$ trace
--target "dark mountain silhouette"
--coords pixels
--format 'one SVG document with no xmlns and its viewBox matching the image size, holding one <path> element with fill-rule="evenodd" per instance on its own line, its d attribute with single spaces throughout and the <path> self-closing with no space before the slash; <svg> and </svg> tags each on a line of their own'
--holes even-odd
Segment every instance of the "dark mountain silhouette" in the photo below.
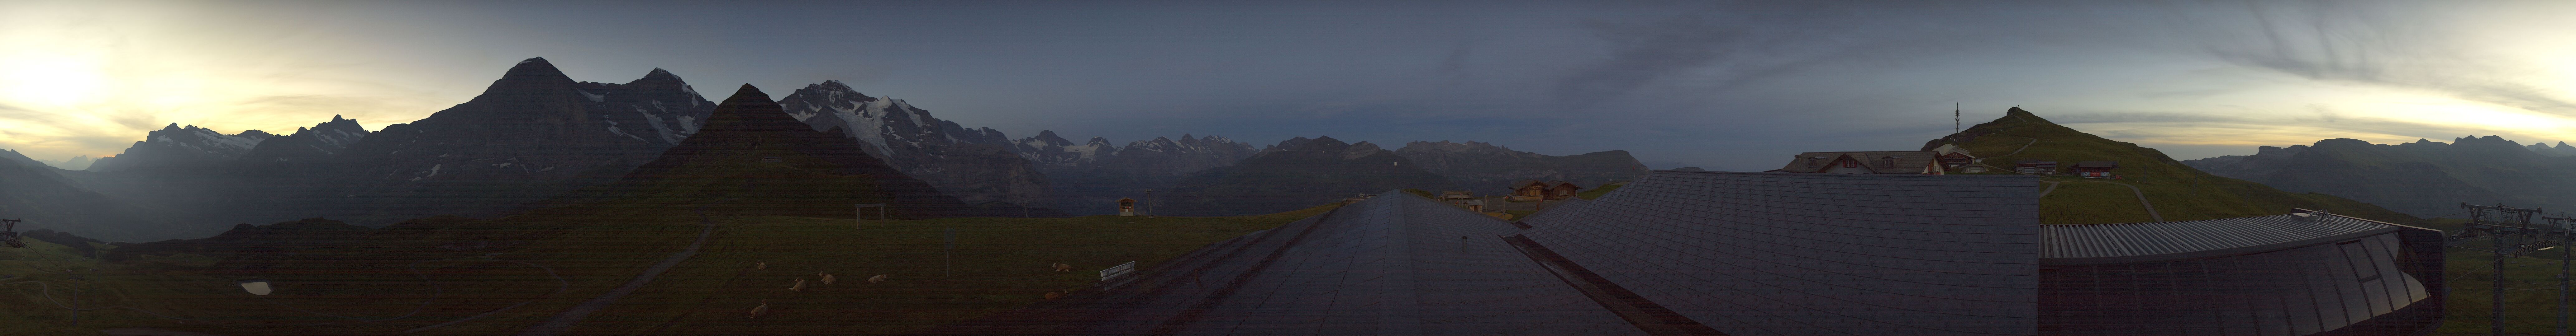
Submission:
<svg viewBox="0 0 2576 336">
<path fill-rule="evenodd" d="M 972 215 L 1019 215 L 1020 209 L 1015 205 L 979 209 L 942 194 L 929 184 L 902 173 L 867 154 L 860 143 L 852 141 L 838 127 L 820 133 L 782 112 L 781 105 L 748 83 L 717 107 L 702 131 L 610 184 L 587 189 L 560 203 L 610 201 L 663 202 L 673 204 L 713 204 L 737 214 L 852 217 L 854 204 L 887 203 L 897 218 L 915 218 Z M 1045 211 L 1037 215 L 1056 215 Z"/>
<path fill-rule="evenodd" d="M 1469 141 L 1464 143 L 1415 141 L 1393 151 L 1425 169 L 1448 178 L 1462 188 L 1482 194 L 1500 194 L 1510 191 L 1509 183 L 1518 180 L 1567 181 L 1588 189 L 1619 180 L 1635 179 L 1652 171 L 1624 150 L 1605 151 L 1565 156 L 1554 156 L 1518 151 L 1488 143 Z"/>
<path fill-rule="evenodd" d="M 67 172 L 26 157 L 16 151 L 0 150 L 0 219 L 23 219 L 17 230 L 26 231 L 49 229 L 85 236 L 114 240 L 150 239 L 166 226 L 166 210 L 139 205 L 81 187 L 76 181 L 61 174 Z"/>
<path fill-rule="evenodd" d="M 1234 164 L 1258 152 L 1252 145 L 1219 136 L 1199 137 L 1184 133 L 1178 140 L 1163 137 L 1130 142 L 1123 147 L 1114 146 L 1105 138 L 1094 137 L 1084 144 L 1076 144 L 1050 131 L 1043 131 L 1037 136 L 1013 141 L 1014 151 L 1041 169 L 1048 178 L 1053 206 L 1077 214 L 1110 214 L 1116 211 L 1115 200 L 1122 198 L 1145 198 L 1145 190 L 1166 189 L 1186 174 Z"/>
<path fill-rule="evenodd" d="M 1337 201 L 1346 196 L 1400 189 L 1455 190 L 1456 186 L 1445 178 L 1425 170 L 1403 157 L 1367 142 L 1347 143 L 1328 137 L 1312 139 L 1297 137 L 1267 148 L 1235 165 L 1208 169 L 1186 175 L 1166 191 L 1153 197 L 1152 212 L 1157 215 L 1186 216 L 1226 216 L 1273 213 L 1306 208 Z"/>
<path fill-rule="evenodd" d="M 100 158 L 85 170 L 106 172 L 121 171 L 147 171 L 152 172 L 176 170 L 193 171 L 215 170 L 250 151 L 256 144 L 275 135 L 257 130 L 249 130 L 229 135 L 192 125 L 183 126 L 173 123 L 162 129 L 148 132 L 144 141 L 138 141 L 119 155 Z"/>
<path fill-rule="evenodd" d="M 2459 213 L 2461 202 L 2555 209 L 2576 209 L 2576 157 L 2550 155 L 2497 136 L 2461 137 L 2448 144 L 2424 139 L 2402 144 L 2375 144 L 2355 139 L 2325 139 L 2312 144 L 2286 147 L 2261 147 L 2256 155 L 2228 156 L 2182 161 L 2214 174 L 2252 181 L 2289 191 L 2328 193 L 2380 205 L 2416 216 L 2441 216 Z"/>
<path fill-rule="evenodd" d="M 657 68 L 626 84 L 575 82 L 542 58 L 532 58 L 518 63 L 478 97 L 412 123 L 391 125 L 348 146 L 320 169 L 333 172 L 304 201 L 320 207 L 282 213 L 339 218 L 363 225 L 380 225 L 406 219 L 445 214 L 475 217 L 495 215 L 575 189 L 611 182 L 691 135 L 715 107 L 675 75 Z"/>
</svg>

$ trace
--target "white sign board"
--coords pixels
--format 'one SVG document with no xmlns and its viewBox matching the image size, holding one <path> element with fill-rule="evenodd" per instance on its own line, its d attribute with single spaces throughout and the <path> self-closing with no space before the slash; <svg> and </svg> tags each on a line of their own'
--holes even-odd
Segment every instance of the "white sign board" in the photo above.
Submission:
<svg viewBox="0 0 2576 336">
<path fill-rule="evenodd" d="M 1124 276 L 1134 271 L 1135 267 L 1135 261 L 1130 262 L 1106 269 L 1100 271 L 1101 281 L 1106 282 L 1118 277 Z"/>
</svg>

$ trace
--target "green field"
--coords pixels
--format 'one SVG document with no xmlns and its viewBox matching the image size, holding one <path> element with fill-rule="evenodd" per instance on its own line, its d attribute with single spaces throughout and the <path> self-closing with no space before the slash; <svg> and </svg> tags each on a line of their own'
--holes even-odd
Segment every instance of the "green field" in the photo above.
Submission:
<svg viewBox="0 0 2576 336">
<path fill-rule="evenodd" d="M 2050 178 L 2062 181 L 2040 200 L 2041 222 L 2054 224 L 2073 223 L 2133 223 L 2153 221 L 2146 209 L 2139 201 L 2132 189 L 2114 183 L 2095 181 L 2064 181 L 2060 179 Z"/>
<path fill-rule="evenodd" d="M 2256 183 L 2211 175 L 2178 163 L 2158 150 L 2103 138 L 2051 123 L 2032 114 L 2016 111 L 2000 119 L 1973 127 L 1966 134 L 1989 133 L 1960 144 L 1987 165 L 2008 171 L 2017 160 L 2057 161 L 2063 167 L 2082 161 L 2118 161 L 2119 167 L 2111 172 L 2121 176 L 2120 180 L 2069 178 L 2138 186 L 2166 222 L 2286 214 L 2293 208 L 2328 209 L 2336 213 L 2391 222 L 2413 221 L 2417 218 L 2364 203 L 2324 194 L 2286 192 Z M 2104 213 L 2098 214 L 2043 211 L 2044 224 L 2086 224 L 2127 222 L 2144 216 L 2130 216 L 2126 208 L 2057 207 L 2053 209 Z M 2048 197 L 2109 201 L 2124 198 L 2135 204 L 2136 196 L 2127 189 L 2093 183 L 2067 183 Z M 2043 199 L 2043 208 L 2054 201 Z M 1990 174 L 2014 174 L 2007 171 Z"/>
<path fill-rule="evenodd" d="M 39 242 L 27 249 L 0 249 L 0 258 L 16 259 L 0 267 L 0 274 L 38 275 L 5 281 L 8 301 L 0 335 L 82 334 L 101 328 L 144 327 L 234 335 L 378 334 L 485 335 L 515 333 L 617 287 L 694 241 L 702 227 L 693 212 L 648 205 L 572 207 L 487 221 L 400 224 L 371 232 L 359 246 L 313 247 L 273 261 L 278 266 L 254 273 L 225 267 L 238 262 L 182 255 L 112 263 L 80 258 L 68 247 Z M 1094 282 L 1100 269 L 1135 260 L 1142 269 L 1205 245 L 1321 213 L 1327 206 L 1271 215 L 1210 218 L 1079 217 L 1075 218 L 959 218 L 881 222 L 857 229 L 850 219 L 771 216 L 710 216 L 717 228 L 699 253 L 628 296 L 591 314 L 570 334 L 863 334 L 900 332 L 973 318 L 1039 301 L 1049 292 L 1079 291 Z M 51 285 L 54 297 L 72 306 L 67 289 L 83 288 L 81 307 L 126 306 L 188 320 L 173 320 L 125 309 L 84 311 L 74 327 L 71 312 L 48 303 L 37 284 Z M 246 294 L 232 280 L 257 277 L 275 281 L 278 292 L 265 298 Z M 744 315 L 765 298 L 771 314 L 755 320 Z M 956 249 L 944 254 L 942 231 L 956 229 Z M 820 284 L 816 272 L 834 273 L 840 282 Z M 798 276 L 810 281 L 804 291 L 787 290 Z M 62 269 L 79 269 L 88 280 L 69 280 Z M 1052 271 L 1054 262 L 1075 266 L 1072 272 Z M 886 283 L 866 283 L 866 277 L 887 274 Z M 405 266 L 416 264 L 431 284 Z M 479 242 L 488 248 L 455 250 Z"/>
</svg>

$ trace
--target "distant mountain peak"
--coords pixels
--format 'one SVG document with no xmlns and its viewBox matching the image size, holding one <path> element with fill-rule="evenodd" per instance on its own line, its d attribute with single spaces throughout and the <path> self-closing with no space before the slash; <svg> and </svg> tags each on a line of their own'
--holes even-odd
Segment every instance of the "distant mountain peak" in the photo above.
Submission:
<svg viewBox="0 0 2576 336">
<path fill-rule="evenodd" d="M 521 61 L 505 72 L 502 78 L 495 81 L 495 87 L 505 83 L 520 83 L 524 82 L 547 83 L 567 83 L 575 82 L 553 65 L 541 57 L 536 57 Z"/>
</svg>

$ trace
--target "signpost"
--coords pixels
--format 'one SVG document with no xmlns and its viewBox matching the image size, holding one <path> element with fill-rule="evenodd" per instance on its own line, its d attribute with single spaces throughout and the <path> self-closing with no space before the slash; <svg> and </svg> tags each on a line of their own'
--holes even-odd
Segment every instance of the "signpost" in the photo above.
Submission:
<svg viewBox="0 0 2576 336">
<path fill-rule="evenodd" d="M 1125 277 L 1135 271 L 1136 265 L 1136 261 L 1131 261 L 1126 263 L 1099 271 L 1103 288 L 1112 287 L 1126 280 Z"/>
<path fill-rule="evenodd" d="M 952 227 L 944 230 L 945 249 L 943 253 L 943 278 L 947 277 L 951 275 L 951 262 L 953 254 L 954 243 L 956 231 Z"/>
</svg>

